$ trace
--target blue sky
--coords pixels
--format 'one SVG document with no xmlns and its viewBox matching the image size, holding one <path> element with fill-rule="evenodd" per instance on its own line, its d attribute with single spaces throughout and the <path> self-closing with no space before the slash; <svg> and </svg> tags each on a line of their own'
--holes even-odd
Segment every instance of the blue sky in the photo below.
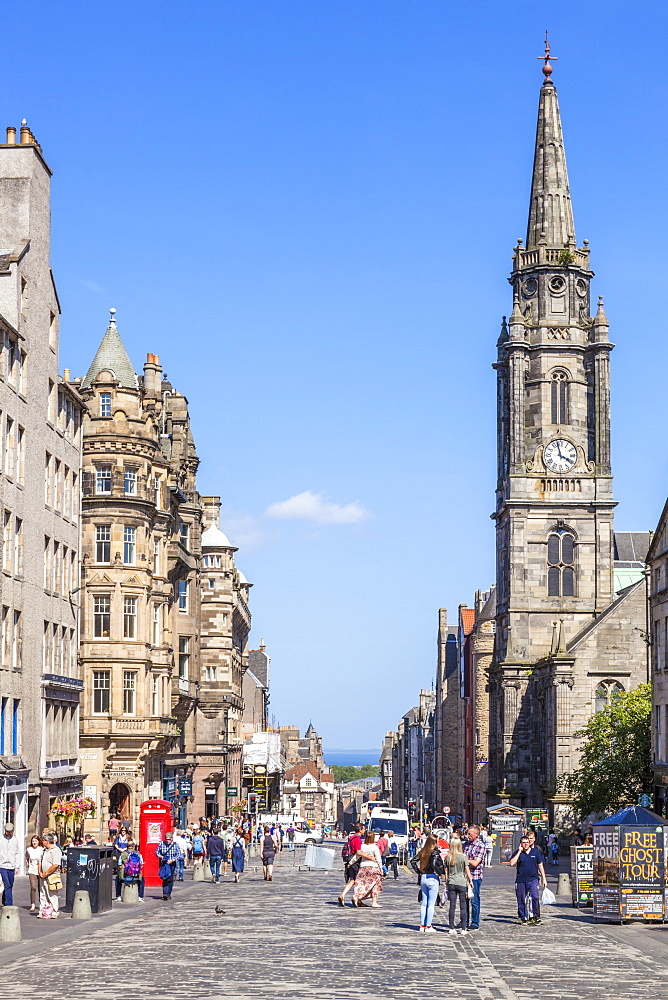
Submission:
<svg viewBox="0 0 668 1000">
<path fill-rule="evenodd" d="M 613 340 L 613 454 L 620 529 L 651 529 L 666 497 L 668 453 L 664 418 L 666 230 L 666 71 L 658 45 L 668 26 L 665 5 L 644 2 L 460 3 L 385 0 L 95 3 L 29 1 L 3 9 L 3 36 L 11 58 L 1 101 L 7 125 L 27 118 L 54 172 L 52 257 L 62 306 L 61 365 L 83 375 L 115 305 L 121 333 L 139 370 L 147 352 L 159 353 L 173 384 L 188 396 L 200 458 L 200 490 L 223 497 L 223 526 L 239 548 L 238 563 L 253 584 L 254 644 L 264 635 L 272 658 L 272 711 L 280 724 L 315 724 L 331 747 L 376 747 L 434 676 L 437 608 L 473 602 L 474 591 L 492 584 L 495 415 L 494 355 L 501 315 L 510 309 L 508 278 L 512 245 L 525 231 L 543 35 L 550 28 L 566 141 L 578 240 L 590 239 L 597 294 L 604 294 Z"/>
</svg>

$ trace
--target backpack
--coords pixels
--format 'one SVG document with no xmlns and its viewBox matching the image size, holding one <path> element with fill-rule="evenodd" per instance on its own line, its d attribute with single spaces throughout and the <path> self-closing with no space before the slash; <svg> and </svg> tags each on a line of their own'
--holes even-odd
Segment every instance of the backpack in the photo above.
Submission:
<svg viewBox="0 0 668 1000">
<path fill-rule="evenodd" d="M 196 835 L 193 839 L 193 852 L 196 854 L 202 854 L 204 851 L 204 844 L 202 836 Z"/>
<path fill-rule="evenodd" d="M 134 879 L 139 877 L 141 873 L 141 859 L 139 853 L 133 850 L 129 855 L 125 863 L 124 870 L 124 879 Z"/>
<path fill-rule="evenodd" d="M 389 848 L 389 854 L 392 855 L 397 855 L 398 853 L 398 848 L 396 842 L 392 841 Z"/>
</svg>

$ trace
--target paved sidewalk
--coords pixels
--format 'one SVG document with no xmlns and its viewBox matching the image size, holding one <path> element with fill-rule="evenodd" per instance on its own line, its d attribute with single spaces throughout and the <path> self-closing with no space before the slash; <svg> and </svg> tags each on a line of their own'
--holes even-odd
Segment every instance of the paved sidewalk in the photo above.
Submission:
<svg viewBox="0 0 668 1000">
<path fill-rule="evenodd" d="M 512 871 L 499 867 L 485 872 L 481 930 L 464 937 L 443 933 L 444 910 L 437 910 L 438 933 L 425 937 L 417 933 L 419 918 L 415 877 L 403 871 L 399 882 L 386 881 L 379 910 L 340 908 L 335 900 L 342 884 L 340 872 L 300 872 L 284 854 L 279 860 L 273 883 L 266 883 L 259 872 L 246 874 L 239 885 L 194 883 L 170 904 L 146 904 L 134 918 L 100 929 L 90 922 L 67 943 L 59 943 L 45 953 L 3 963 L 3 983 L 7 996 L 39 994 L 40 1000 L 61 1000 L 64 994 L 83 1000 L 116 1000 L 119 994 L 144 1000 L 167 1000 L 183 994 L 190 1000 L 267 1000 L 311 997 L 315 1000 L 395 1000 L 404 994 L 412 1000 L 432 1000 L 436 997 L 485 1000 L 668 1000 L 668 986 L 664 985 L 667 964 L 655 945 L 663 931 L 645 927 L 610 928 L 593 924 L 591 917 L 565 903 L 544 909 L 544 924 L 528 927 L 517 924 Z M 215 914 L 217 904 L 226 908 L 224 916 Z"/>
</svg>

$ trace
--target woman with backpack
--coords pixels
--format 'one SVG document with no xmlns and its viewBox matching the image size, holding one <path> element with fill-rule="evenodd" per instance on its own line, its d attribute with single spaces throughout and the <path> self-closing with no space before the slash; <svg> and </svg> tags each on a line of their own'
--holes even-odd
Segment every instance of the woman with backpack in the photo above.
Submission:
<svg viewBox="0 0 668 1000">
<path fill-rule="evenodd" d="M 470 886 L 472 891 L 472 880 L 468 860 L 464 854 L 461 838 L 453 835 L 450 840 L 449 849 L 444 859 L 446 878 L 447 893 L 449 902 L 449 934 L 456 934 L 455 923 L 455 915 L 457 900 L 459 900 L 460 910 L 461 934 L 467 934 L 467 894 Z"/>
<path fill-rule="evenodd" d="M 345 906 L 345 897 L 348 892 L 353 889 L 357 875 L 359 871 L 360 862 L 356 854 L 357 850 L 361 847 L 363 842 L 362 835 L 364 828 L 361 824 L 356 824 L 353 832 L 349 835 L 346 843 L 342 849 L 341 855 L 344 865 L 344 878 L 346 883 L 343 892 L 338 898 L 338 902 L 340 906 Z"/>
<path fill-rule="evenodd" d="M 205 850 L 205 842 L 203 834 L 201 831 L 195 831 L 192 840 L 192 854 L 194 863 L 200 862 L 204 860 Z"/>
<path fill-rule="evenodd" d="M 398 846 L 393 831 L 388 831 L 387 836 L 387 841 L 383 857 L 384 863 L 388 869 L 388 874 L 390 869 L 393 871 L 394 880 L 398 880 L 398 863 L 399 857 Z"/>
<path fill-rule="evenodd" d="M 234 882 L 238 883 L 240 879 L 240 874 L 244 871 L 246 840 L 243 829 L 239 826 L 232 842 L 231 853 L 231 864 L 234 875 Z"/>
<path fill-rule="evenodd" d="M 123 884 L 137 884 L 139 900 L 143 903 L 144 895 L 144 879 L 142 873 L 144 864 L 144 860 L 133 840 L 129 839 L 125 851 L 122 851 L 119 858 L 119 870 L 121 874 L 119 881 Z"/>
<path fill-rule="evenodd" d="M 421 916 L 420 933 L 435 933 L 432 923 L 434 911 L 438 896 L 440 883 L 440 876 L 444 875 L 445 871 L 437 840 L 433 835 L 429 834 L 426 838 L 424 844 L 415 858 L 411 860 L 411 865 L 418 875 L 420 888 L 419 898 L 421 903 Z"/>
</svg>

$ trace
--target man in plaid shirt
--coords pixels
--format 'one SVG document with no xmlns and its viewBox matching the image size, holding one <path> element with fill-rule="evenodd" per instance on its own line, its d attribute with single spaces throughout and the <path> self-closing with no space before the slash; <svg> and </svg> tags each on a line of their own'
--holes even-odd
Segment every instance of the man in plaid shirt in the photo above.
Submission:
<svg viewBox="0 0 668 1000">
<path fill-rule="evenodd" d="M 182 857 L 182 852 L 180 846 L 174 842 L 173 836 L 173 832 L 169 831 L 165 833 L 165 838 L 159 845 L 156 851 L 161 867 L 169 867 L 170 871 L 166 878 L 162 878 L 163 892 L 162 900 L 169 900 L 171 897 L 177 861 Z"/>
<path fill-rule="evenodd" d="M 477 930 L 480 923 L 480 891 L 482 883 L 486 853 L 486 847 L 480 836 L 480 826 L 473 824 L 468 827 L 463 847 L 464 853 L 468 859 L 472 878 L 473 898 L 468 900 L 469 930 Z"/>
</svg>

